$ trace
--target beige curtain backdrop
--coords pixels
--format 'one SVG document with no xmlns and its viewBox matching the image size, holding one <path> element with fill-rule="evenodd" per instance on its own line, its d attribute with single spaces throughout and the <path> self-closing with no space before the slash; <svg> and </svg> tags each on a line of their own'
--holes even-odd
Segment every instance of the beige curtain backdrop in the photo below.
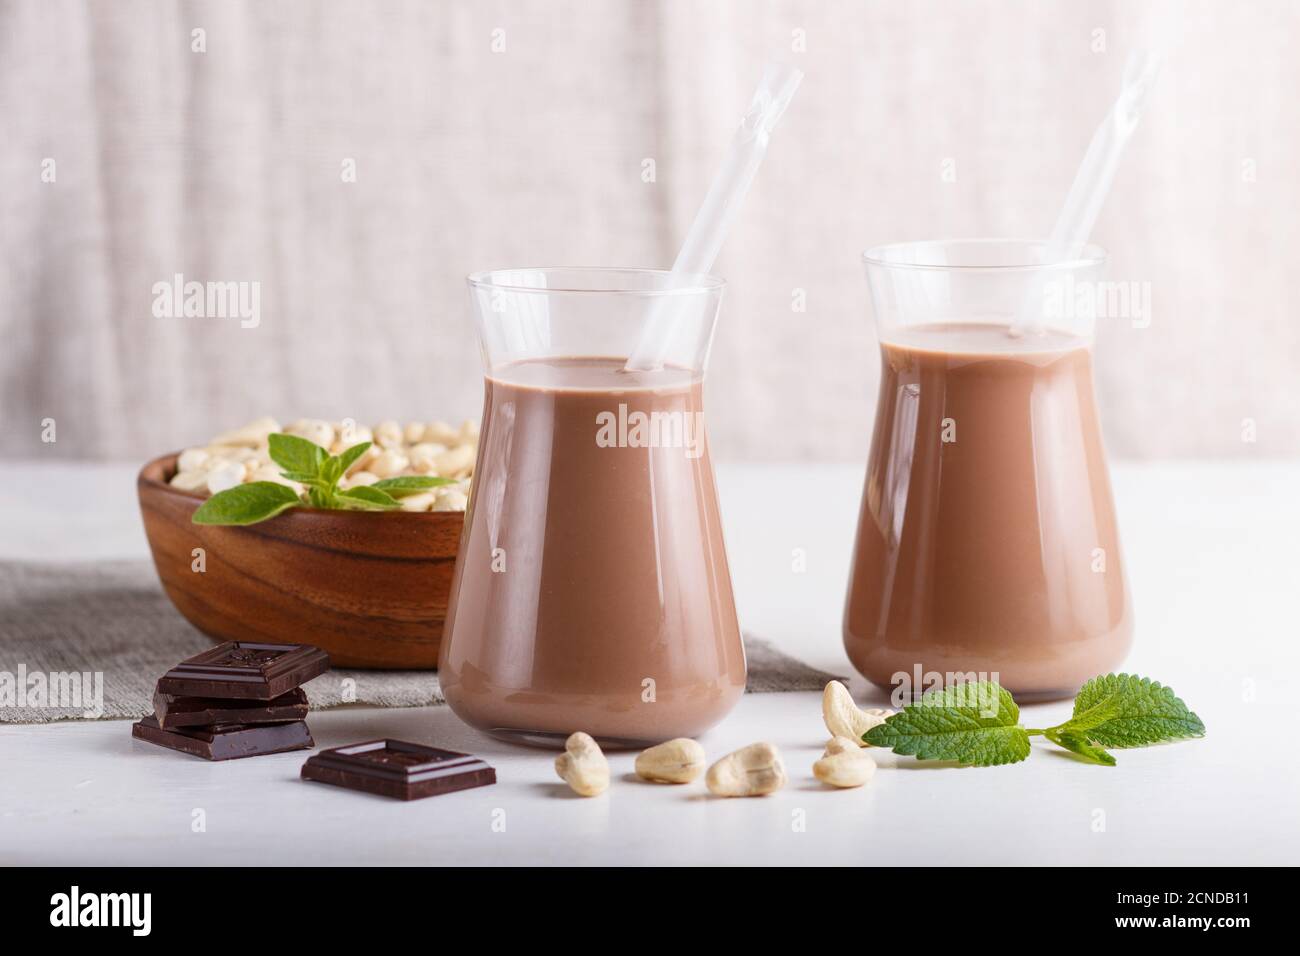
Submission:
<svg viewBox="0 0 1300 956">
<path fill-rule="evenodd" d="M 1110 322 L 1098 342 L 1098 378 L 1108 446 L 1117 458 L 1287 456 L 1300 453 L 1300 320 L 1293 291 L 1300 276 L 1300 4 L 1285 2 L 693 2 L 91 2 L 2 0 L 0 33 L 0 455 L 134 459 L 195 442 L 259 414 L 360 419 L 478 416 L 481 377 L 462 277 L 472 269 L 549 264 L 668 266 L 767 58 L 781 56 L 808 73 L 715 270 L 730 281 L 707 388 L 711 433 L 719 458 L 862 460 L 868 446 L 879 363 L 859 251 L 889 240 L 1046 234 L 1094 128 L 1117 91 L 1127 52 L 1153 30 L 1171 44 L 1149 118 L 1135 136 L 1093 237 L 1113 253 L 1112 278 L 1150 283 L 1154 319 L 1148 329 Z M 188 280 L 259 282 L 261 323 L 154 317 L 154 284 L 180 273 Z M 56 419 L 56 443 L 40 441 L 45 418 Z M 1255 422 L 1257 441 L 1242 441 L 1244 419 Z M 655 181 L 642 181 L 645 159 L 655 160 Z"/>
</svg>

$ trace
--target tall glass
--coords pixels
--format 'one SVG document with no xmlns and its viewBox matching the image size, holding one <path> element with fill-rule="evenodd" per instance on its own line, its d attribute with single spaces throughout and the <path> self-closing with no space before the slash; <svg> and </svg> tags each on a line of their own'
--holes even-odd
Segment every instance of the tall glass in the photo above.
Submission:
<svg viewBox="0 0 1300 956">
<path fill-rule="evenodd" d="M 703 417 L 702 389 L 709 348 L 723 289 L 722 280 L 700 275 L 677 287 L 666 273 L 646 270 L 532 269 L 478 273 L 468 278 L 485 368 L 485 399 L 478 457 L 440 656 L 440 684 L 451 708 L 466 722 L 500 737 L 557 746 L 573 731 L 585 731 L 604 743 L 629 746 L 700 734 L 730 711 L 744 691 L 746 672 Z M 669 319 L 676 330 L 668 360 L 658 372 L 624 372 L 623 364 L 646 324 Z"/>
<path fill-rule="evenodd" d="M 900 243 L 864 254 L 881 348 L 881 383 L 845 609 L 844 644 L 855 667 L 875 684 L 915 695 L 936 684 L 975 677 L 997 680 L 1023 701 L 1071 696 L 1085 680 L 1118 666 L 1130 644 L 1132 617 L 1094 392 L 1091 349 L 1106 254 L 1090 246 L 1078 261 L 1043 266 L 1043 242 L 981 241 Z"/>
</svg>

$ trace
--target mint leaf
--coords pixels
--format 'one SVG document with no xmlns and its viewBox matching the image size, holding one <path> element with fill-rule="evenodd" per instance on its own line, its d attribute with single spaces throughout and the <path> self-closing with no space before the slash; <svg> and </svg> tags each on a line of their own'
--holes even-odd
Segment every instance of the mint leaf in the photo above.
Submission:
<svg viewBox="0 0 1300 956">
<path fill-rule="evenodd" d="M 320 470 L 319 479 L 326 488 L 332 491 L 337 484 L 342 474 L 339 458 L 335 456 L 327 457 Z"/>
<path fill-rule="evenodd" d="M 1044 731 L 1045 737 L 1062 747 L 1076 754 L 1088 762 L 1109 766 L 1116 766 L 1116 759 L 1104 749 L 1089 742 L 1087 738 L 1078 732 L 1056 728 Z"/>
<path fill-rule="evenodd" d="M 305 484 L 316 485 L 328 489 L 332 485 L 314 473 L 291 471 L 286 470 L 281 472 L 281 476 L 290 480 Z"/>
<path fill-rule="evenodd" d="M 313 508 L 328 509 L 339 507 L 335 503 L 335 496 L 332 491 L 333 485 L 318 479 L 310 483 L 307 489 L 308 501 Z"/>
<path fill-rule="evenodd" d="M 292 489 L 274 482 L 259 481 L 240 485 L 218 493 L 208 499 L 197 509 L 192 517 L 192 523 L 207 525 L 248 525 L 268 519 L 301 502 L 299 497 Z"/>
<path fill-rule="evenodd" d="M 334 488 L 350 466 L 372 445 L 367 441 L 351 447 L 347 449 L 341 454 L 329 457 L 320 468 L 320 477 L 327 485 L 327 490 L 333 492 Z"/>
<path fill-rule="evenodd" d="M 367 510 L 399 508 L 400 504 L 397 500 L 388 494 L 371 486 L 360 486 L 337 492 L 334 498 L 339 506 Z"/>
<path fill-rule="evenodd" d="M 309 474 L 315 477 L 320 475 L 322 467 L 329 457 L 325 449 L 304 438 L 283 433 L 273 433 L 269 435 L 269 455 L 274 462 L 286 471 L 302 474 Z"/>
<path fill-rule="evenodd" d="M 346 474 L 349 468 L 371 447 L 372 442 L 366 441 L 350 447 L 334 458 L 339 464 L 339 476 Z"/>
<path fill-rule="evenodd" d="M 426 476 L 401 476 L 379 480 L 368 487 L 381 490 L 395 497 L 402 497 L 437 487 L 457 483 L 454 479 Z"/>
<path fill-rule="evenodd" d="M 1075 701 L 1074 712 L 1070 720 L 1054 729 L 1079 735 L 1101 746 L 1121 748 L 1134 747 L 1204 735 L 1205 725 L 1174 693 L 1171 688 L 1135 675 L 1111 674 L 1092 679 L 1084 685 Z"/>
<path fill-rule="evenodd" d="M 1023 761 L 1030 752 L 1029 736 L 1019 724 L 1019 710 L 1010 693 L 993 682 L 981 682 L 956 685 L 926 693 L 919 702 L 908 706 L 865 734 L 864 738 L 868 743 L 922 759 L 954 760 L 964 765 L 990 766 Z"/>
</svg>

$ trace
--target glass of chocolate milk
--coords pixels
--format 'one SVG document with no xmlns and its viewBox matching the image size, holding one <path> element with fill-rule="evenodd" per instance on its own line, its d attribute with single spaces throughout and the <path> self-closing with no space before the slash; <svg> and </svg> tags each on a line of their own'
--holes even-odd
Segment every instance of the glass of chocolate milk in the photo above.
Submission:
<svg viewBox="0 0 1300 956">
<path fill-rule="evenodd" d="M 875 684 L 914 696 L 942 682 L 995 679 L 1023 702 L 1070 697 L 1086 679 L 1109 672 L 1122 661 L 1130 644 L 1132 617 L 1093 385 L 1094 298 L 1104 273 L 1105 252 L 1089 246 L 1078 261 L 1042 266 L 1044 242 L 981 240 L 907 243 L 870 249 L 865 256 L 881 350 L 881 382 L 846 602 L 843 640 L 854 667 Z"/>
<path fill-rule="evenodd" d="M 558 747 L 574 731 L 585 731 L 606 745 L 633 746 L 703 733 L 731 710 L 745 689 L 746 665 L 729 574 L 702 406 L 703 377 L 724 283 L 708 275 L 671 279 L 666 271 L 598 269 L 528 269 L 479 273 L 468 278 L 485 368 L 485 399 L 479 450 L 440 654 L 440 683 L 450 707 L 469 724 L 503 738 Z M 625 371 L 624 364 L 647 323 L 670 317 L 675 324 L 674 345 L 661 370 Z"/>
</svg>

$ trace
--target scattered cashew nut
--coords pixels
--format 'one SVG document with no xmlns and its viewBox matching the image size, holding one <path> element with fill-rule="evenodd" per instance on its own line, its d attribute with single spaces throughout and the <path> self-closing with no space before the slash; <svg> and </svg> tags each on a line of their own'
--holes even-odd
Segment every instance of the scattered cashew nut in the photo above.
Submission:
<svg viewBox="0 0 1300 956">
<path fill-rule="evenodd" d="M 635 769 L 638 776 L 651 781 L 676 784 L 693 782 L 704 772 L 706 759 L 704 748 L 695 740 L 688 738 L 676 738 L 647 749 L 638 756 L 635 762 Z"/>
<path fill-rule="evenodd" d="M 846 686 L 839 681 L 831 681 L 826 686 L 823 696 L 822 708 L 825 725 L 833 736 L 847 738 L 857 742 L 859 747 L 869 746 L 861 737 L 870 729 L 883 723 L 894 711 L 880 708 L 864 709 L 858 708 Z"/>
<path fill-rule="evenodd" d="M 566 740 L 565 752 L 556 758 L 555 767 L 557 773 L 575 793 L 585 797 L 597 796 L 608 788 L 610 777 L 608 762 L 594 739 L 584 732 L 576 732 Z"/>
<path fill-rule="evenodd" d="M 787 777 L 779 752 L 773 744 L 760 742 L 749 745 L 722 758 L 709 768 L 706 778 L 706 784 L 711 792 L 719 796 L 732 797 L 761 796 L 775 792 L 785 785 Z"/>
<path fill-rule="evenodd" d="M 870 781 L 876 769 L 875 761 L 862 751 L 858 742 L 848 737 L 836 736 L 829 741 L 822 757 L 813 764 L 813 774 L 820 781 L 836 788 L 853 788 L 862 786 Z"/>
</svg>

